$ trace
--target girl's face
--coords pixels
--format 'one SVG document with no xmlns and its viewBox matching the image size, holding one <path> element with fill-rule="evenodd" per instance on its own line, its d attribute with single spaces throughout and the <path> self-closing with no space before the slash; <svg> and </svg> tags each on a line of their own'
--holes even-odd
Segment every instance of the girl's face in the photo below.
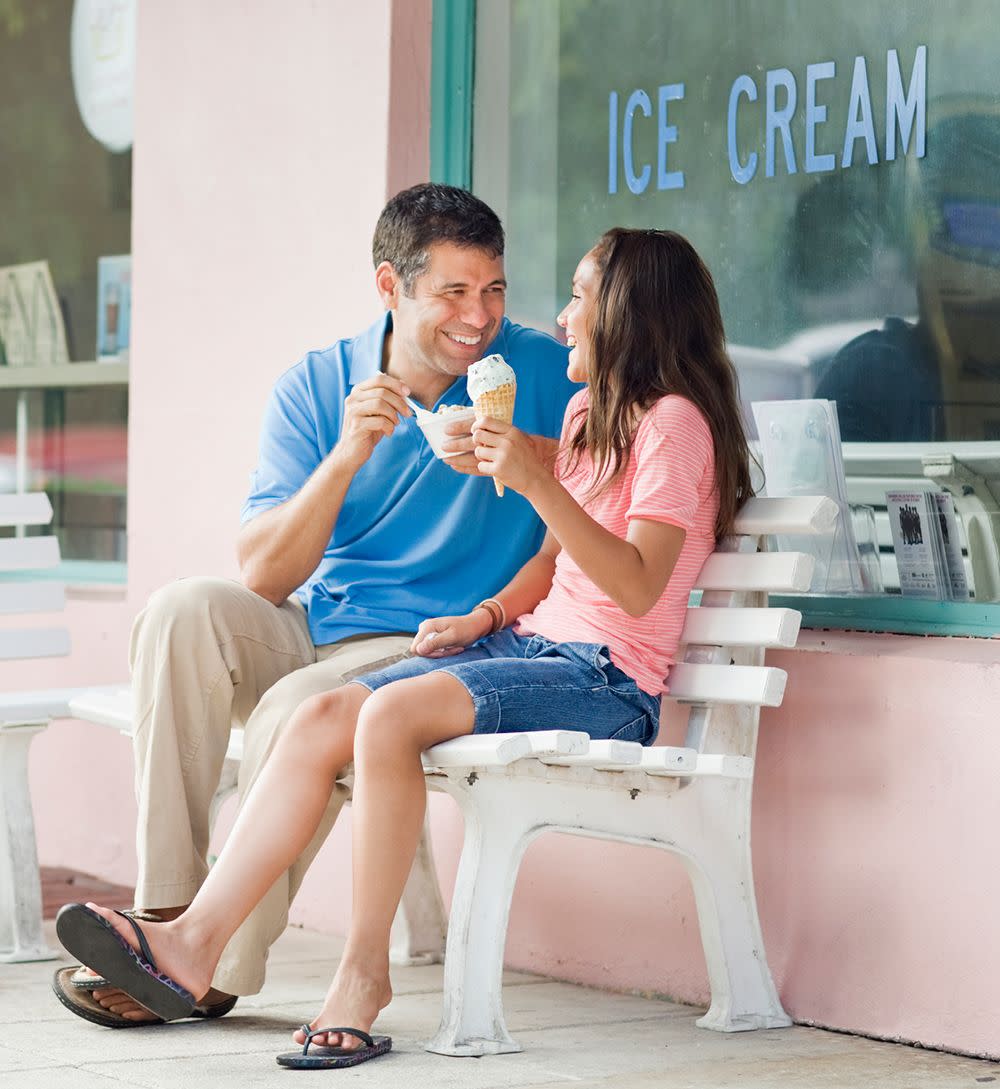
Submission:
<svg viewBox="0 0 1000 1089">
<path fill-rule="evenodd" d="M 590 349 L 590 323 L 596 297 L 599 279 L 592 253 L 587 253 L 579 263 L 572 282 L 571 300 L 557 317 L 557 323 L 567 331 L 567 343 L 571 349 L 568 359 L 567 377 L 576 382 L 586 382 L 588 378 Z"/>
</svg>

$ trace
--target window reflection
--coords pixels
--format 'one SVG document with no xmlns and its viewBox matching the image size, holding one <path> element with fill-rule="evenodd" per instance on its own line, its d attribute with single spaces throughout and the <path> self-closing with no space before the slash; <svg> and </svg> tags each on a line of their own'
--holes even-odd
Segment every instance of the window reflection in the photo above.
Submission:
<svg viewBox="0 0 1000 1089">
<path fill-rule="evenodd" d="M 73 365 L 97 360 L 98 259 L 131 252 L 131 151 L 112 154 L 86 131 L 74 97 L 70 60 L 72 0 L 14 0 L 0 6 L 0 214 L 0 267 L 47 261 L 65 333 L 70 365 L 63 365 L 65 388 L 31 389 L 32 373 L 46 360 L 27 360 L 24 367 L 5 366 L 0 352 L 0 491 L 15 490 L 15 422 L 19 392 L 28 418 L 28 433 L 21 441 L 28 468 L 27 486 L 47 491 L 55 512 L 53 525 L 66 560 L 124 560 L 127 393 L 123 366 L 108 367 L 108 384 L 79 389 Z M 104 382 L 103 372 L 86 378 L 88 383 Z"/>
<path fill-rule="evenodd" d="M 916 277 L 917 314 L 910 320 L 889 316 L 880 329 L 865 333 L 838 350 L 817 387 L 817 396 L 837 400 L 843 440 L 894 441 L 1000 438 L 1000 175 L 1000 113 L 993 101 L 962 98 L 933 105 L 925 158 L 908 163 L 906 203 L 912 248 L 910 262 Z"/>
<path fill-rule="evenodd" d="M 635 0 L 625 8 L 612 0 L 588 2 L 479 4 L 473 186 L 506 217 L 511 316 L 550 328 L 580 249 L 612 224 L 677 228 L 690 237 L 713 269 L 746 399 L 819 396 L 837 399 L 843 439 L 869 442 L 1000 439 L 1000 120 L 993 48 L 982 28 L 993 25 L 993 0 L 970 0 L 959 23 L 947 8 L 927 0 L 903 0 L 895 5 L 829 5 L 807 11 L 785 0 L 713 0 L 694 6 Z M 920 56 L 926 57 L 926 155 L 896 117 L 896 156 L 888 158 L 888 104 L 896 64 L 904 96 Z M 795 82 L 799 97 L 786 134 L 766 135 L 766 72 L 783 72 L 774 103 L 780 113 L 787 87 Z M 853 89 L 859 58 L 864 58 L 872 141 L 856 137 L 849 167 L 844 166 L 845 135 L 860 115 Z M 752 73 L 759 98 L 742 98 L 730 132 L 730 91 L 740 73 Z M 759 167 L 746 185 L 734 181 L 727 148 L 735 137 L 741 163 L 756 153 Z M 684 188 L 656 188 L 662 155 L 665 176 L 683 172 Z M 810 127 L 804 114 L 811 92 L 826 114 Z M 665 108 L 677 136 L 665 144 L 659 110 Z M 633 169 L 614 168 L 627 135 Z M 809 92 L 809 66 L 826 74 Z M 652 169 L 641 193 L 625 183 L 645 175 Z M 808 156 L 835 166 L 809 172 Z M 651 103 L 624 119 L 628 102 Z M 765 168 L 773 144 L 773 177 Z M 609 128 L 609 100 L 618 120 Z"/>
</svg>

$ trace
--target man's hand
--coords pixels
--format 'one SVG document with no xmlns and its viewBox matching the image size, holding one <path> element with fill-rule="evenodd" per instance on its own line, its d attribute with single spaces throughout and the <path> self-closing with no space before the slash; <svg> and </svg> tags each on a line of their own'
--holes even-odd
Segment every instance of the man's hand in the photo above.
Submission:
<svg viewBox="0 0 1000 1089">
<path fill-rule="evenodd" d="M 450 467 L 465 475 L 480 475 L 478 468 L 478 462 L 473 453 L 475 444 L 473 440 L 469 422 L 457 421 L 446 425 L 444 429 L 446 438 L 442 445 L 445 452 L 451 454 L 457 451 L 457 456 L 449 457 L 446 462 Z"/>
<path fill-rule="evenodd" d="M 487 475 L 480 470 L 479 460 L 475 455 L 476 442 L 463 423 L 457 422 L 447 426 L 444 431 L 456 437 L 444 443 L 445 452 L 462 451 L 459 455 L 447 459 L 447 464 L 456 471 L 466 475 Z M 523 438 L 530 442 L 534 450 L 536 458 L 544 465 L 549 475 L 553 474 L 559 445 L 559 440 L 540 435 L 533 435 L 520 432 Z"/>
<path fill-rule="evenodd" d="M 451 656 L 459 653 L 489 633 L 492 627 L 492 616 L 486 608 L 477 608 L 470 613 L 460 616 L 448 616 L 427 620 L 422 622 L 411 645 L 411 652 L 419 656 L 434 658 Z"/>
<path fill-rule="evenodd" d="M 412 415 L 412 410 L 403 398 L 410 393 L 410 389 L 393 376 L 379 374 L 358 384 L 346 399 L 341 435 L 335 449 L 339 458 L 352 468 L 357 469 L 368 460 L 375 446 L 384 436 L 391 435 L 402 416 Z"/>
</svg>

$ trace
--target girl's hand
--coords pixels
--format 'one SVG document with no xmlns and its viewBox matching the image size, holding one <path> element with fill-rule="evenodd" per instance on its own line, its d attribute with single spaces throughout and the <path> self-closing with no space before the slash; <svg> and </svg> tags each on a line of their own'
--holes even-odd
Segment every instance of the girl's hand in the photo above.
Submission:
<svg viewBox="0 0 1000 1089">
<path fill-rule="evenodd" d="M 490 632 L 493 622 L 489 610 L 476 608 L 473 612 L 460 616 L 448 616 L 426 620 L 419 627 L 410 649 L 413 654 L 424 657 L 439 658 L 457 654 Z"/>
<path fill-rule="evenodd" d="M 491 418 L 476 419 L 473 428 L 473 437 L 479 471 L 484 475 L 500 479 L 503 484 L 524 495 L 528 495 L 539 482 L 552 479 L 551 470 L 540 457 L 533 437 L 526 434 L 508 423 Z"/>
</svg>

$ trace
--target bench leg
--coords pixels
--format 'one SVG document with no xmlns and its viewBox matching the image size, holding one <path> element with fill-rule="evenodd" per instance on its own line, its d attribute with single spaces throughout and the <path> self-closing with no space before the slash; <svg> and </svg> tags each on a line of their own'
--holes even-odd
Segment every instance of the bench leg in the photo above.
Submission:
<svg viewBox="0 0 1000 1089">
<path fill-rule="evenodd" d="M 447 923 L 433 859 L 429 819 L 425 817 L 424 828 L 414 861 L 390 934 L 390 963 L 399 966 L 439 964 L 444 958 L 445 938 Z"/>
<path fill-rule="evenodd" d="M 478 791 L 477 804 L 455 793 L 465 816 L 465 835 L 453 900 L 447 939 L 444 974 L 444 1006 L 441 1025 L 425 1049 L 442 1055 L 465 1056 L 519 1052 L 523 1049 L 508 1035 L 502 1004 L 503 959 L 509 907 L 520 861 L 529 838 L 529 829 L 517 821 L 518 807 L 504 792 L 489 792 L 483 780 L 469 789 Z"/>
<path fill-rule="evenodd" d="M 703 811 L 719 815 L 729 809 L 730 821 L 718 820 L 718 824 L 727 829 L 727 835 L 702 839 L 684 858 L 694 889 L 712 996 L 711 1008 L 697 1022 L 699 1027 L 726 1032 L 785 1027 L 792 1023 L 781 1004 L 767 962 L 754 891 L 749 835 L 749 782 L 710 784 L 718 789 L 704 792 Z M 713 822 L 705 821 L 700 827 L 712 827 Z M 728 834 L 742 828 L 742 835 Z"/>
<path fill-rule="evenodd" d="M 42 930 L 42 897 L 34 828 L 28 782 L 28 751 L 33 737 L 47 726 L 47 722 L 0 726 L 0 962 L 40 961 L 53 959 L 58 955 L 47 947 Z"/>
</svg>

